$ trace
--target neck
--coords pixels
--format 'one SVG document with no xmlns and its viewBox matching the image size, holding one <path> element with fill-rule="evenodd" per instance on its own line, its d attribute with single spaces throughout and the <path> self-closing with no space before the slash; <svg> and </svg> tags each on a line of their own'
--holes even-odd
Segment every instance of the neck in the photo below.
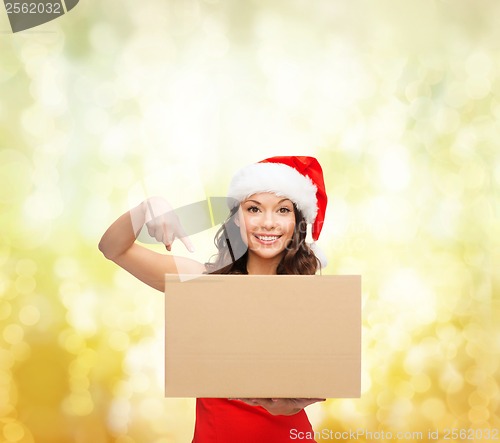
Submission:
<svg viewBox="0 0 500 443">
<path fill-rule="evenodd" d="M 275 275 L 277 272 L 277 268 L 281 260 L 282 255 L 267 259 L 256 256 L 249 251 L 247 263 L 247 271 L 249 275 Z"/>
</svg>

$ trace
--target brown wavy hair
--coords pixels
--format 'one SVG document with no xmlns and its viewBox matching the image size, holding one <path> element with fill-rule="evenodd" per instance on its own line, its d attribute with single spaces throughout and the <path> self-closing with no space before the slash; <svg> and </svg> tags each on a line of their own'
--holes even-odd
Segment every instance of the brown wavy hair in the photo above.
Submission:
<svg viewBox="0 0 500 443">
<path fill-rule="evenodd" d="M 246 244 L 242 240 L 239 227 L 235 224 L 234 219 L 240 206 L 236 206 L 230 212 L 228 217 L 216 234 L 214 240 L 218 253 L 213 256 L 213 261 L 205 263 L 208 274 L 248 274 L 247 268 L 248 252 Z M 277 274 L 300 275 L 314 275 L 321 267 L 320 262 L 306 242 L 306 230 L 307 224 L 302 214 L 293 203 L 295 218 L 295 226 L 293 236 L 285 248 L 285 252 L 277 268 Z"/>
</svg>

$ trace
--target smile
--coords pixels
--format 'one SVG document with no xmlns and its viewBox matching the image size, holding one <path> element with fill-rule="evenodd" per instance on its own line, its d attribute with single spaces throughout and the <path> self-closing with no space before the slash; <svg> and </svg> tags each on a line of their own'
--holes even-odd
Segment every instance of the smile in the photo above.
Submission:
<svg viewBox="0 0 500 443">
<path fill-rule="evenodd" d="M 258 235 L 254 234 L 255 237 L 262 242 L 267 244 L 272 243 L 279 239 L 282 236 L 280 235 Z"/>
</svg>

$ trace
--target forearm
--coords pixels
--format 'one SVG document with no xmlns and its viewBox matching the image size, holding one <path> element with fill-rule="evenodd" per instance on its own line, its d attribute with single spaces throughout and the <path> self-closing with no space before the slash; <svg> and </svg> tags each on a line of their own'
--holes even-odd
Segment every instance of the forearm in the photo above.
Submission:
<svg viewBox="0 0 500 443">
<path fill-rule="evenodd" d="M 99 242 L 99 249 L 105 257 L 111 260 L 121 255 L 131 247 L 145 222 L 145 217 L 144 202 L 120 216 L 106 231 Z"/>
</svg>

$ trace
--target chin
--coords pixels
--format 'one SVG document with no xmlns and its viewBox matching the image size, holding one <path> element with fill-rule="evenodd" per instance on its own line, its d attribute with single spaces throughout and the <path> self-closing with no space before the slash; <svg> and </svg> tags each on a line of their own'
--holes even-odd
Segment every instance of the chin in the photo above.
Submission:
<svg viewBox="0 0 500 443">
<path fill-rule="evenodd" d="M 285 249 L 276 250 L 272 251 L 272 250 L 252 249 L 251 252 L 256 256 L 263 259 L 273 259 L 277 257 L 281 258 L 284 254 L 285 253 Z"/>
</svg>

